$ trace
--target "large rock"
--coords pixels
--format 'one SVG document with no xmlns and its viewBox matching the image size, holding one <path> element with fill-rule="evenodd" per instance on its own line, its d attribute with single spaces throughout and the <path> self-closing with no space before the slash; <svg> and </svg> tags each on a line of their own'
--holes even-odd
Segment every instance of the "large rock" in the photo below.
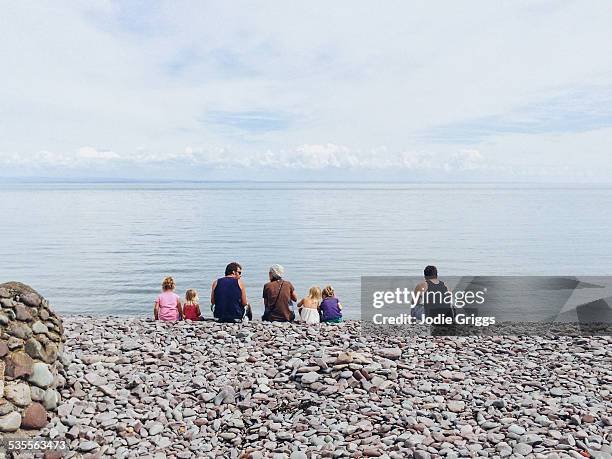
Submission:
<svg viewBox="0 0 612 459">
<path fill-rule="evenodd" d="M 30 321 L 33 319 L 32 315 L 27 308 L 27 307 L 21 304 L 17 304 L 15 307 L 15 311 L 17 320 L 24 321 Z"/>
<path fill-rule="evenodd" d="M 7 332 L 11 335 L 19 339 L 25 340 L 32 336 L 32 331 L 30 327 L 26 323 L 18 322 L 10 322 L 7 328 Z"/>
<path fill-rule="evenodd" d="M 26 305 L 33 307 L 38 307 L 41 305 L 42 299 L 39 294 L 34 291 L 30 289 L 31 291 L 25 293 L 20 296 L 20 301 L 24 303 Z M 26 286 L 25 285 L 25 284 L 20 284 L 27 288 L 30 288 Z"/>
<path fill-rule="evenodd" d="M 3 416 L 0 416 L 0 432 L 4 432 L 6 433 L 10 432 L 14 432 L 19 429 L 22 420 L 21 413 L 14 411 Z"/>
<path fill-rule="evenodd" d="M 45 334 L 49 331 L 46 325 L 40 321 L 37 321 L 32 324 L 31 330 L 32 328 L 33 333 L 38 334 Z"/>
<path fill-rule="evenodd" d="M 21 428 L 33 430 L 42 428 L 47 425 L 48 411 L 56 410 L 60 399 L 60 394 L 56 389 L 66 382 L 61 373 L 62 361 L 58 359 L 61 354 L 64 337 L 62 320 L 49 308 L 49 302 L 29 286 L 17 282 L 0 284 L 0 432 L 15 432 Z"/>
<path fill-rule="evenodd" d="M 5 375 L 10 378 L 14 378 L 14 379 L 27 377 L 32 374 L 33 366 L 34 362 L 30 356 L 20 350 L 15 352 L 11 353 L 5 361 L 6 368 L 5 371 Z"/>
<path fill-rule="evenodd" d="M 27 383 L 23 382 L 18 382 L 12 381 L 6 383 L 5 391 L 5 395 L 6 399 L 10 401 L 14 404 L 18 406 L 25 407 L 32 403 L 30 387 Z"/>
<path fill-rule="evenodd" d="M 41 388 L 46 388 L 50 386 L 53 382 L 53 375 L 49 369 L 48 365 L 42 362 L 36 362 L 33 366 L 32 373 L 28 379 L 28 381 L 37 386 Z"/>
<path fill-rule="evenodd" d="M 0 358 L 2 358 L 6 356 L 8 354 L 9 350 L 8 345 L 6 342 L 2 341 L 0 341 Z"/>
<path fill-rule="evenodd" d="M 41 360 L 45 360 L 46 356 L 43 345 L 35 338 L 29 338 L 25 343 L 24 347 L 25 351 L 31 358 Z"/>
<path fill-rule="evenodd" d="M 22 416 L 21 427 L 25 429 L 40 429 L 46 426 L 47 422 L 47 412 L 41 404 L 37 403 L 33 403 L 25 409 Z"/>
</svg>

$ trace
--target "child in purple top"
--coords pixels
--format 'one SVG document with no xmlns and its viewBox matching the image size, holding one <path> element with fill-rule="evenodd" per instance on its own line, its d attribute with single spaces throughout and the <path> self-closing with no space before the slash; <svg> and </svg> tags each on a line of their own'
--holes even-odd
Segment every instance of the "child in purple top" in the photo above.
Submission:
<svg viewBox="0 0 612 459">
<path fill-rule="evenodd" d="M 323 289 L 322 294 L 323 299 L 320 305 L 320 310 L 321 322 L 336 323 L 342 322 L 342 305 L 336 297 L 332 286 L 328 285 Z"/>
</svg>

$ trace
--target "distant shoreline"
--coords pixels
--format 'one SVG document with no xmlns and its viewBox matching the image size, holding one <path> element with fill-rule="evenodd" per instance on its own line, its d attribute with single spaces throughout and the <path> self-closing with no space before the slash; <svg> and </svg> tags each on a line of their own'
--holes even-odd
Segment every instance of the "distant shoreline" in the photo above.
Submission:
<svg viewBox="0 0 612 459">
<path fill-rule="evenodd" d="M 212 180 L 148 178 L 144 179 L 133 178 L 99 177 L 78 177 L 74 178 L 64 177 L 0 177 L 0 184 L 126 184 L 192 184 L 250 184 L 254 185 L 261 184 L 329 184 L 329 180 Z M 412 181 L 404 180 L 335 180 L 334 183 L 339 184 L 406 185 L 440 185 L 459 186 L 463 185 L 504 186 L 514 185 L 518 186 L 535 187 L 554 187 L 558 186 L 584 188 L 608 188 L 612 187 L 612 182 L 586 182 L 527 181 L 501 180 L 497 181 L 459 180 L 453 181 L 445 180 L 441 181 L 429 180 Z"/>
</svg>

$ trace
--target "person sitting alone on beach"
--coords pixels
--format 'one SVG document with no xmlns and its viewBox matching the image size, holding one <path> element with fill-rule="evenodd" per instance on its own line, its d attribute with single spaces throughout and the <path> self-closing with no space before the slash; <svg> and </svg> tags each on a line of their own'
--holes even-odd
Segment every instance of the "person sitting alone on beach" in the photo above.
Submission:
<svg viewBox="0 0 612 459">
<path fill-rule="evenodd" d="M 156 299 L 154 305 L 154 316 L 155 320 L 172 321 L 182 320 L 183 314 L 181 306 L 180 298 L 174 291 L 176 287 L 174 279 L 169 276 L 164 279 L 162 283 L 162 292 Z"/>
<path fill-rule="evenodd" d="M 297 297 L 292 283 L 283 279 L 284 269 L 281 265 L 275 264 L 270 267 L 269 274 L 270 281 L 264 285 L 263 292 L 263 297 L 265 309 L 262 318 L 263 321 L 270 321 L 289 322 L 295 320 L 295 314 L 291 308 L 292 301 L 297 301 Z"/>
<path fill-rule="evenodd" d="M 194 289 L 189 289 L 186 291 L 185 300 L 183 310 L 184 320 L 200 321 L 204 319 L 201 315 L 200 309 L 198 301 L 199 301 L 197 291 Z"/>
<path fill-rule="evenodd" d="M 242 269 L 241 265 L 235 262 L 230 262 L 225 269 L 225 276 L 216 280 L 212 283 L 211 300 L 211 307 L 213 311 L 213 316 L 220 322 L 236 322 L 240 321 L 245 317 L 252 321 L 252 312 L 247 300 L 246 288 L 241 278 L 242 273 Z"/>
<path fill-rule="evenodd" d="M 420 316 L 419 320 L 423 320 L 424 317 L 435 318 L 442 315 L 445 319 L 450 318 L 452 322 L 448 325 L 447 323 L 432 325 L 430 331 L 432 336 L 451 336 L 456 334 L 457 330 L 454 321 L 454 309 L 452 303 L 447 301 L 448 293 L 452 292 L 443 281 L 438 279 L 438 271 L 435 265 L 427 265 L 424 270 L 424 276 L 425 280 L 417 285 L 415 289 L 415 294 L 421 297 L 422 306 L 418 305 L 413 310 L 413 316 L 418 315 Z"/>
<path fill-rule="evenodd" d="M 423 314 L 428 317 L 432 317 L 438 314 L 452 314 L 451 305 L 445 302 L 445 295 L 450 291 L 444 282 L 438 279 L 438 271 L 435 265 L 427 265 L 424 270 L 424 280 L 417 285 L 415 289 L 415 296 L 420 298 L 423 309 Z M 417 311 L 416 315 L 421 315 Z M 417 309 L 418 306 L 412 309 Z"/>
<path fill-rule="evenodd" d="M 320 322 L 319 309 L 320 303 L 321 305 L 322 296 L 320 287 L 316 286 L 312 286 L 309 290 L 308 295 L 301 300 L 297 305 L 301 321 L 307 324 L 314 324 Z"/>
<path fill-rule="evenodd" d="M 342 314 L 342 305 L 336 297 L 335 292 L 332 286 L 328 285 L 322 290 L 322 301 L 320 305 L 320 316 L 321 322 L 332 323 L 339 323 L 343 321 Z"/>
</svg>

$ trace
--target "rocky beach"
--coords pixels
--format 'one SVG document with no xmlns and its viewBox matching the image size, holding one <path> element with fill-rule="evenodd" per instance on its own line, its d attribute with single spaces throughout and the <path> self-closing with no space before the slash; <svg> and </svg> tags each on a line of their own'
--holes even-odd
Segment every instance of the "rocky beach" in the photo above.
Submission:
<svg viewBox="0 0 612 459">
<path fill-rule="evenodd" d="M 208 457 L 252 458 L 371 457 L 397 458 L 464 457 L 612 457 L 610 439 L 612 432 L 612 339 L 608 337 L 429 337 L 371 336 L 363 333 L 359 321 L 311 326 L 263 323 L 219 324 L 208 322 L 161 323 L 139 318 L 113 317 L 67 317 L 63 319 L 65 337 L 61 401 L 41 434 L 42 438 L 66 439 L 68 450 L 64 457 L 128 457 L 171 458 Z"/>
</svg>

